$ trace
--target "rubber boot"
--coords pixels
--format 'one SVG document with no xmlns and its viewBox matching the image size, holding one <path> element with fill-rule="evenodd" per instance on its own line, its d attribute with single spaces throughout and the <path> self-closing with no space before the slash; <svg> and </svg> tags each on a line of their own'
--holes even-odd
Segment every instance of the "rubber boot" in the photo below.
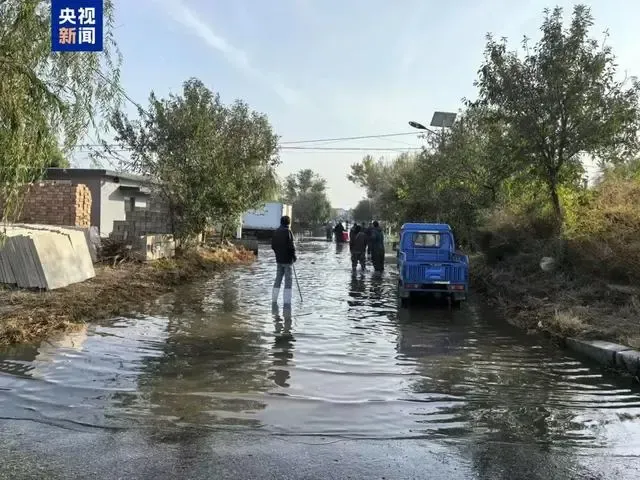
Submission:
<svg viewBox="0 0 640 480">
<path fill-rule="evenodd" d="M 285 287 L 284 292 L 284 305 L 291 305 L 292 297 L 292 289 L 286 289 Z"/>
<path fill-rule="evenodd" d="M 279 296 L 279 293 L 280 289 L 275 287 L 273 287 L 272 292 L 272 302 L 273 304 L 277 304 Z"/>
</svg>

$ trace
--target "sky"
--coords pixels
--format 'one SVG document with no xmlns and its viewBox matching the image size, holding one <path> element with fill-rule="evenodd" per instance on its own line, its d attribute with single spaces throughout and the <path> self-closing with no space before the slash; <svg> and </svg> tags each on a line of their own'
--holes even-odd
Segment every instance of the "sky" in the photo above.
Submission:
<svg viewBox="0 0 640 480">
<path fill-rule="evenodd" d="M 391 158 L 406 149 L 418 149 L 426 141 L 407 124 L 412 120 L 428 125 L 435 110 L 458 112 L 464 98 L 475 98 L 474 82 L 481 64 L 486 33 L 508 38 L 510 45 L 517 49 L 524 34 L 536 41 L 545 8 L 564 6 L 567 18 L 576 2 L 527 0 L 458 0 L 451 2 L 420 0 L 116 0 L 116 38 L 123 55 L 121 83 L 128 96 L 144 106 L 152 89 L 158 96 L 180 93 L 184 80 L 197 76 L 227 104 L 241 98 L 253 109 L 267 114 L 284 147 L 278 172 L 281 177 L 304 168 L 311 168 L 327 180 L 329 199 L 334 207 L 353 208 L 365 193 L 346 179 L 350 166 L 367 154 Z M 600 0 L 588 2 L 596 21 L 591 34 L 601 40 L 608 29 L 607 43 L 613 47 L 621 71 L 633 75 L 640 74 L 639 0 Z M 393 137 L 292 145 L 285 142 L 402 133 L 408 134 Z M 290 146 L 359 149 L 355 150 L 299 150 Z"/>
</svg>

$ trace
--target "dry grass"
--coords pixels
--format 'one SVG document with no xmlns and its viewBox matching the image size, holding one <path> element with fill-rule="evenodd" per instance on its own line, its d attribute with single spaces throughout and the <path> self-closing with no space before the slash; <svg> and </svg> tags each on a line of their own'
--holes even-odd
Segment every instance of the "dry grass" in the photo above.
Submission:
<svg viewBox="0 0 640 480">
<path fill-rule="evenodd" d="M 494 212 L 488 219 L 482 245 L 483 255 L 475 257 L 471 270 L 475 285 L 500 307 L 511 322 L 529 330 L 543 330 L 562 337 L 573 336 L 604 339 L 640 347 L 640 255 L 640 181 L 614 179 L 603 182 L 597 189 L 562 193 L 566 221 L 561 238 L 555 233 L 545 209 L 535 205 L 528 209 L 520 207 L 516 212 L 505 209 Z M 542 272 L 539 261 L 545 255 L 557 259 L 557 269 L 552 272 Z"/>
<path fill-rule="evenodd" d="M 472 280 L 476 289 L 487 295 L 489 301 L 496 305 L 510 322 L 528 330 L 542 330 L 561 337 L 572 336 L 608 340 L 632 346 L 640 344 L 640 302 L 638 298 L 639 290 L 628 286 L 621 287 L 610 284 L 601 277 L 584 274 L 567 273 L 562 271 L 544 273 L 531 255 L 514 255 L 490 267 L 481 256 L 474 258 L 471 268 Z"/>
<path fill-rule="evenodd" d="M 548 328 L 565 336 L 572 336 L 583 333 L 584 331 L 588 330 L 588 326 L 584 323 L 578 315 L 571 311 L 560 311 L 556 310 L 553 316 L 548 321 Z"/>
<path fill-rule="evenodd" d="M 605 277 L 613 281 L 632 283 L 640 282 L 640 206 L 640 182 L 619 180 L 606 182 L 589 198 L 568 211 L 566 234 L 571 254 L 569 259 L 576 267 L 589 274 Z"/>
<path fill-rule="evenodd" d="M 208 273 L 232 265 L 251 263 L 255 257 L 251 252 L 233 247 L 188 251 L 174 259 L 165 259 L 147 263 L 126 263 L 114 268 L 100 265 L 96 267 L 96 277 L 88 281 L 50 292 L 36 292 L 0 289 L 0 305 L 4 305 L 0 310 L 0 344 L 12 344 L 36 341 L 58 332 L 76 329 L 90 319 L 96 320 L 144 310 L 145 306 L 141 299 L 151 300 L 155 297 L 168 292 L 176 285 L 194 280 Z"/>
</svg>

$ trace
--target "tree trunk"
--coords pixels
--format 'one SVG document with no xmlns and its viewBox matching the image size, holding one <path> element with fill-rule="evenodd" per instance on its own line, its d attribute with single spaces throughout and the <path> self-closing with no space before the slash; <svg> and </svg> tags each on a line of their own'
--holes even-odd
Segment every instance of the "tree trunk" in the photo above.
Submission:
<svg viewBox="0 0 640 480">
<path fill-rule="evenodd" d="M 176 234 L 175 214 L 175 210 L 174 205 L 170 198 L 167 198 L 168 201 L 167 201 L 169 209 L 170 225 L 172 235 L 175 240 Z"/>
<path fill-rule="evenodd" d="M 558 192 L 558 188 L 557 183 L 554 178 L 549 183 L 549 191 L 552 203 L 555 218 L 557 222 L 559 230 L 562 227 L 564 218 L 563 217 L 563 213 Z"/>
</svg>

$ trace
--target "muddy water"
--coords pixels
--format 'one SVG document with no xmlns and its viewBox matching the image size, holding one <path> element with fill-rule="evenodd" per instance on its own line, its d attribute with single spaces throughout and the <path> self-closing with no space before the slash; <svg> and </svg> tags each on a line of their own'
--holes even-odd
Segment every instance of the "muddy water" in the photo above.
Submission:
<svg viewBox="0 0 640 480">
<path fill-rule="evenodd" d="M 456 444 L 536 444 L 589 454 L 594 448 L 602 455 L 637 455 L 640 451 L 640 394 L 628 380 L 606 376 L 601 369 L 575 359 L 536 338 L 523 336 L 495 318 L 474 300 L 457 312 L 421 304 L 410 310 L 397 309 L 392 257 L 384 276 L 369 273 L 352 275 L 347 251 L 321 241 L 302 243 L 297 270 L 303 297 L 302 303 L 296 289 L 292 310 L 272 309 L 269 295 L 275 267 L 268 251 L 253 265 L 225 273 L 160 300 L 154 317 L 122 318 L 89 326 L 86 330 L 37 345 L 0 351 L 0 416 L 6 419 L 24 419 L 77 429 L 149 429 L 161 432 L 163 428 L 242 429 L 271 434 L 380 439 L 424 438 Z"/>
</svg>

